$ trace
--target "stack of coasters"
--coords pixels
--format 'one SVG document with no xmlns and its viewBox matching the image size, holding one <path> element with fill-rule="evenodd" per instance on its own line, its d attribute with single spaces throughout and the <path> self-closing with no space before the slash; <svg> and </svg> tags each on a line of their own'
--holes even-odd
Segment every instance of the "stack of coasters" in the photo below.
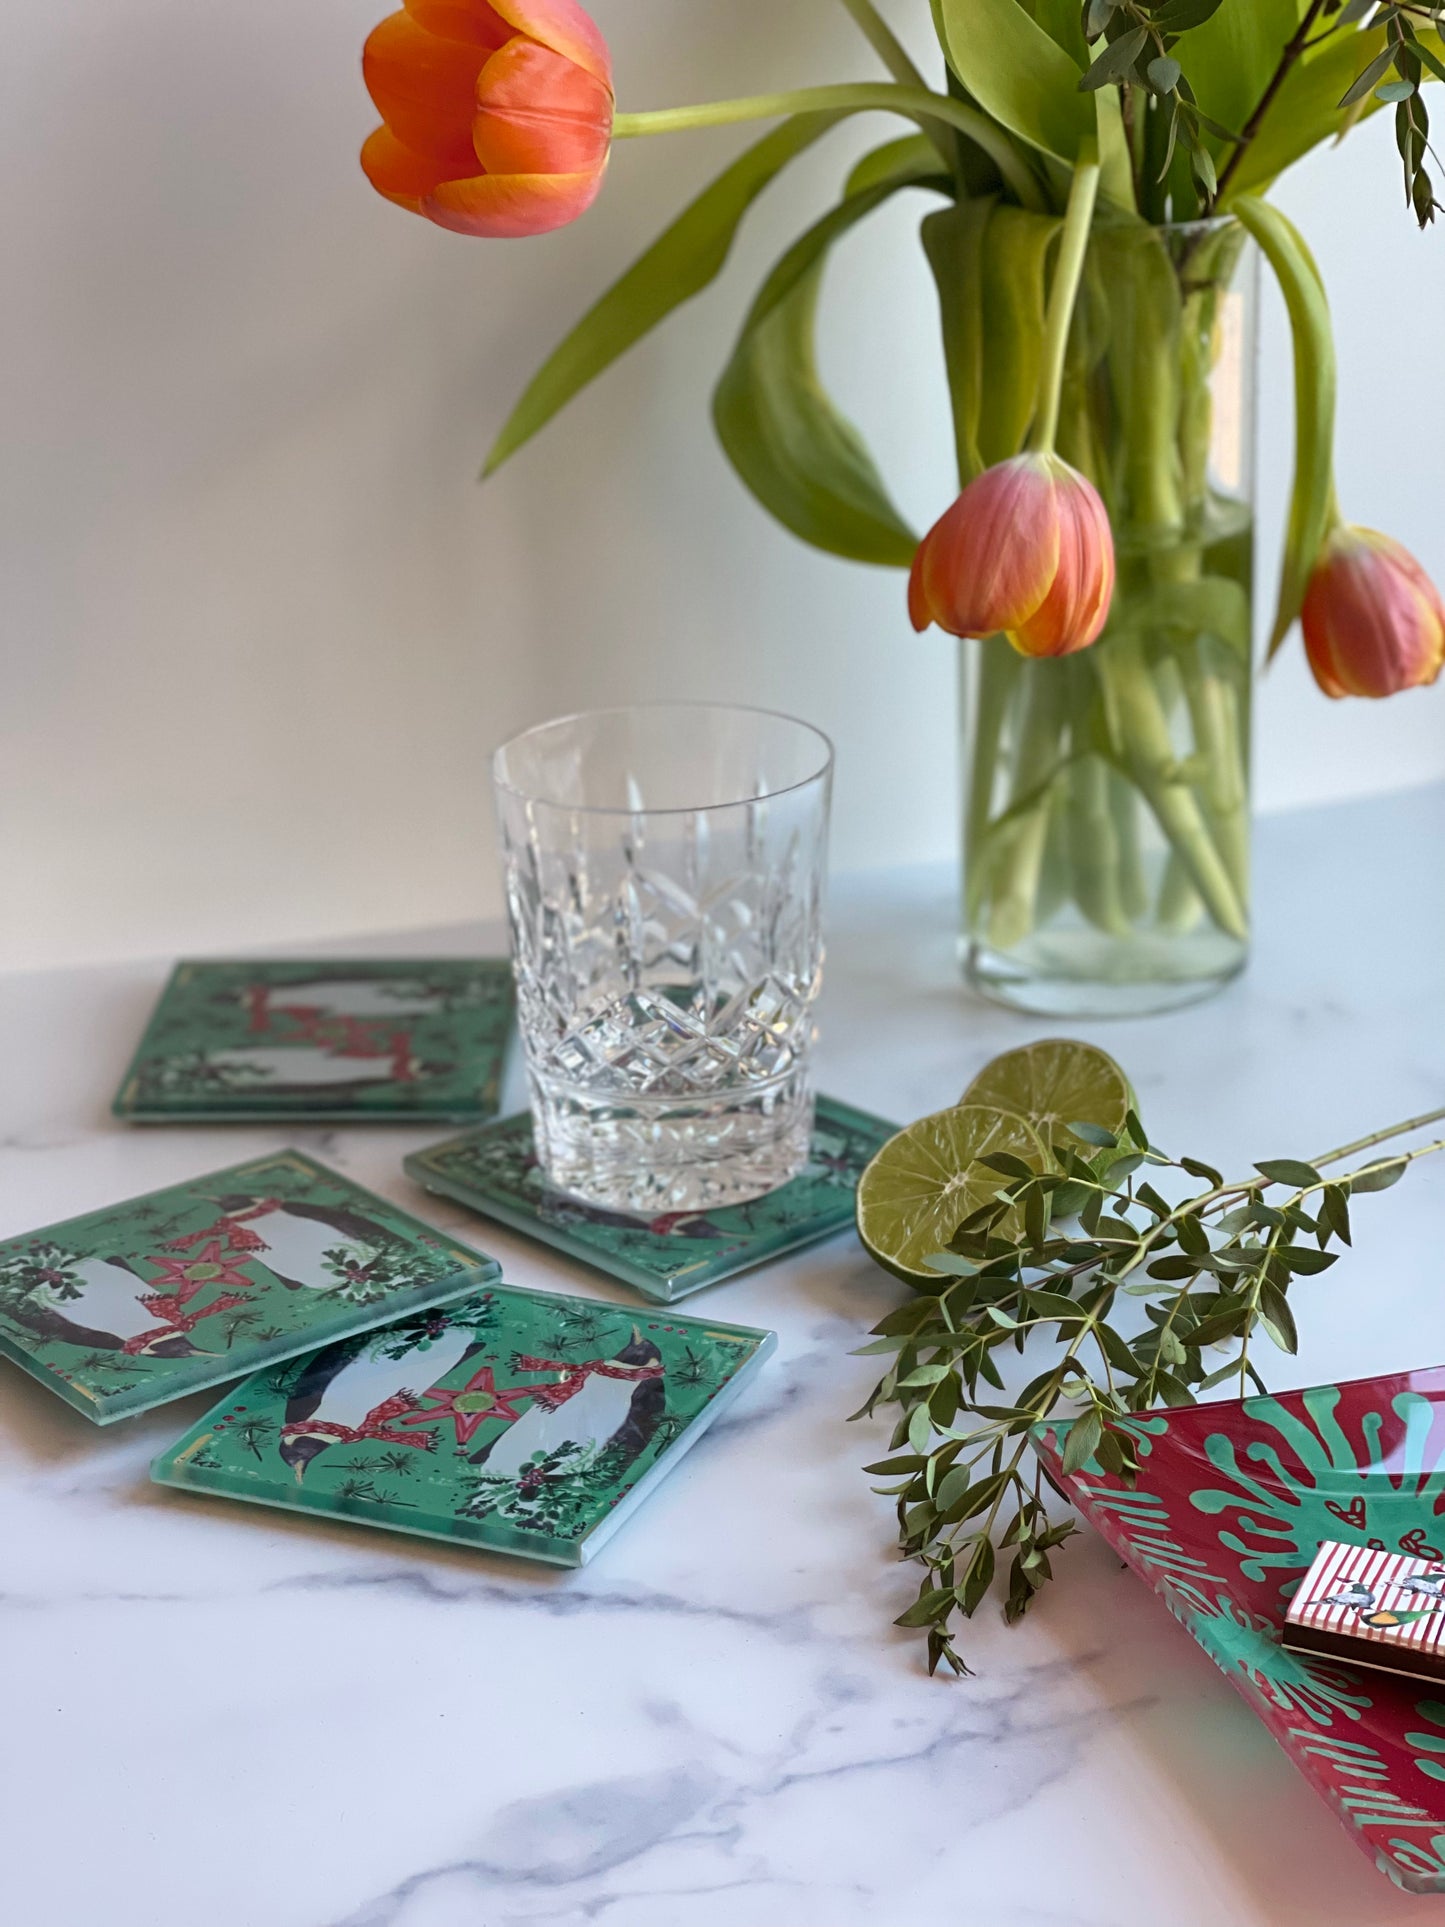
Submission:
<svg viewBox="0 0 1445 1927">
<path fill-rule="evenodd" d="M 854 1222 L 854 1194 L 863 1169 L 898 1127 L 822 1096 L 818 1098 L 810 1164 L 799 1177 L 758 1201 L 716 1210 L 669 1214 L 649 1221 L 588 1205 L 548 1189 L 535 1155 L 531 1115 L 516 1115 L 406 1157 L 406 1172 L 428 1191 L 452 1198 L 623 1281 L 655 1301 L 669 1303 L 775 1257 L 838 1232 Z"/>
<path fill-rule="evenodd" d="M 99 1424 L 124 1418 L 340 1338 L 467 1295 L 499 1275 L 498 1264 L 298 1152 L 284 1150 L 0 1243 L 0 1352 Z"/>
<path fill-rule="evenodd" d="M 477 1120 L 495 1115 L 514 1004 L 511 966 L 502 959 L 180 962 L 172 973 L 114 1102 L 115 1115 L 133 1122 L 317 1121 L 386 1122 Z"/>
<path fill-rule="evenodd" d="M 739 1392 L 776 1342 L 767 1331 L 681 1319 L 641 1321 L 628 1309 L 568 1296 L 489 1287 L 458 1304 L 337 1343 L 241 1384 L 151 1468 L 155 1481 L 254 1503 L 310 1512 L 570 1566 L 585 1564 Z"/>
<path fill-rule="evenodd" d="M 1289 1608 L 1283 1633 L 1283 1645 L 1293 1651 L 1347 1661 L 1360 1666 L 1420 1679 L 1445 1680 L 1445 1564 L 1439 1559 L 1412 1557 L 1372 1547 L 1323 1541 Z"/>
</svg>

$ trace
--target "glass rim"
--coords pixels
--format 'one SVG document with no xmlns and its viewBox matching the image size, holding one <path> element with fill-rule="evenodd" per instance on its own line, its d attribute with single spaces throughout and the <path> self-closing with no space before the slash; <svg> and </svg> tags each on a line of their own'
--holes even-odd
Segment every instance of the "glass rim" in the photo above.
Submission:
<svg viewBox="0 0 1445 1927">
<path fill-rule="evenodd" d="M 614 704 L 568 712 L 529 726 L 508 738 L 492 752 L 491 771 L 494 788 L 531 807 L 543 807 L 572 815 L 629 817 L 702 816 L 790 796 L 830 778 L 836 756 L 832 739 L 818 726 L 786 712 L 755 705 L 666 699 L 649 702 Z M 725 715 L 767 718 L 807 733 L 821 746 L 821 760 L 815 768 L 796 781 L 752 795 L 734 797 L 724 801 L 660 807 L 569 803 L 528 791 L 501 775 L 502 760 L 507 752 L 548 731 L 595 719 L 667 711 L 683 711 L 698 715 Z"/>
</svg>

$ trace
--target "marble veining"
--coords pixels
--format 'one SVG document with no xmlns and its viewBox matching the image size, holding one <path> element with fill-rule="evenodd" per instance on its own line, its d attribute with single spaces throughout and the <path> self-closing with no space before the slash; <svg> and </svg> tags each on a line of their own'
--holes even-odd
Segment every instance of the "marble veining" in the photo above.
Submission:
<svg viewBox="0 0 1445 1927">
<path fill-rule="evenodd" d="M 1082 1535 L 1056 1559 L 1063 1581 L 1017 1631 L 986 1613 L 969 1643 L 976 1679 L 928 1681 L 914 1636 L 890 1628 L 914 1586 L 892 1555 L 892 1517 L 858 1469 L 886 1446 L 883 1424 L 848 1424 L 875 1371 L 852 1350 L 897 1294 L 846 1235 L 716 1289 L 687 1309 L 779 1330 L 780 1350 L 753 1387 L 592 1566 L 573 1574 L 150 1487 L 148 1459 L 206 1408 L 206 1396 L 100 1431 L 0 1364 L 0 1886 L 6 1919 L 38 1927 L 912 1927 L 921 1919 L 1000 1927 L 1394 1927 L 1421 1914 L 1369 1868 L 1203 1655 L 1094 1537 Z M 1417 854 L 1445 842 L 1445 790 L 1269 821 L 1260 834 L 1261 933 L 1255 967 L 1219 1000 L 1170 1021 L 1080 1028 L 1121 1057 L 1160 1141 L 1237 1167 L 1265 1154 L 1306 1153 L 1435 1102 L 1445 1093 L 1445 897 Z M 105 1109 L 164 963 L 0 979 L 0 1236 L 293 1142 L 503 1260 L 510 1281 L 630 1301 L 626 1289 L 410 1186 L 399 1158 L 443 1131 L 122 1128 Z M 948 875 L 909 872 L 844 881 L 834 893 L 821 1063 L 826 1089 L 899 1119 L 947 1104 L 991 1053 L 1040 1030 L 964 997 L 953 966 Z M 1425 1170 L 1357 1210 L 1355 1254 L 1300 1290 L 1301 1357 L 1273 1362 L 1277 1385 L 1445 1360 L 1445 1301 L 1438 1292 L 1445 1170 Z M 366 945 L 373 951 L 494 949 L 499 933 L 459 930 Z"/>
</svg>

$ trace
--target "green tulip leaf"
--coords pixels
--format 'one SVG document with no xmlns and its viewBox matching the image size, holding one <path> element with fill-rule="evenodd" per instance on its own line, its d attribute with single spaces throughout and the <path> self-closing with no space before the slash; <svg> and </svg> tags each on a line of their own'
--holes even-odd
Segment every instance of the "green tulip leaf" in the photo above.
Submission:
<svg viewBox="0 0 1445 1927">
<path fill-rule="evenodd" d="M 971 197 L 926 216 L 922 224 L 922 242 L 938 288 L 941 326 L 952 408 L 960 481 L 964 485 L 984 469 L 979 449 L 979 430 L 984 382 L 983 301 L 983 246 L 996 201 Z"/>
<path fill-rule="evenodd" d="M 1336 397 L 1336 366 L 1329 306 L 1320 273 L 1306 242 L 1285 215 L 1266 202 L 1245 196 L 1234 202 L 1233 212 L 1259 245 L 1277 279 L 1287 307 L 1294 347 L 1296 436 L 1295 467 L 1276 615 L 1268 652 L 1272 658 L 1299 615 L 1310 576 L 1328 528 L 1334 493 L 1332 464 Z"/>
<path fill-rule="evenodd" d="M 1183 33 L 1175 49 L 1201 110 L 1211 119 L 1236 134 L 1242 130 L 1263 95 L 1279 63 L 1282 50 L 1299 28 L 1300 0 L 1249 0 L 1243 5 L 1222 5 L 1204 22 Z M 1227 154 L 1230 146 L 1205 130 L 1203 136 L 1213 155 Z"/>
<path fill-rule="evenodd" d="M 1027 9 L 1036 21 L 1060 47 L 1064 49 L 1082 70 L 1088 66 L 1090 57 L 1084 31 L 1081 8 L 1077 0 L 1027 0 Z"/>
<path fill-rule="evenodd" d="M 978 450 L 985 468 L 1019 453 L 1037 408 L 1044 360 L 1047 255 L 1061 224 L 1058 219 L 1003 204 L 995 209 L 984 236 L 982 263 L 983 332 L 987 347 L 987 379 L 982 385 L 978 421 Z"/>
<path fill-rule="evenodd" d="M 500 432 L 486 460 L 483 475 L 490 475 L 555 416 L 575 395 L 683 303 L 709 285 L 722 269 L 740 224 L 756 198 L 789 162 L 843 119 L 843 112 L 797 114 L 742 153 L 682 214 L 587 313 L 535 375 Z"/>
<path fill-rule="evenodd" d="M 1077 62 L 1017 0 L 932 0 L 934 16 L 950 68 L 974 101 L 1022 141 L 1067 163 L 1075 160 L 1083 143 L 1098 138 L 1094 107 L 1090 97 L 1079 89 L 1082 71 Z"/>
<path fill-rule="evenodd" d="M 867 563 L 908 567 L 918 540 L 896 509 L 857 430 L 835 408 L 819 380 L 814 343 L 816 310 L 828 251 L 836 240 L 904 187 L 929 187 L 949 191 L 929 143 L 916 138 L 893 143 L 866 157 L 853 172 L 842 202 L 801 237 L 779 262 L 757 295 L 714 396 L 713 413 L 717 435 L 732 465 L 762 506 L 795 535 L 824 551 Z"/>
</svg>

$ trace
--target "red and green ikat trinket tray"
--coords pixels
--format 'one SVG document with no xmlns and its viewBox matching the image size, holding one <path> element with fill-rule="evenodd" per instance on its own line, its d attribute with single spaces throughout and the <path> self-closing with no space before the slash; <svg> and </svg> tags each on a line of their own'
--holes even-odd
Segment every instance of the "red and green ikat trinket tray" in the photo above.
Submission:
<svg viewBox="0 0 1445 1927">
<path fill-rule="evenodd" d="M 1281 1639 L 1289 1606 L 1324 1542 L 1342 1542 L 1438 1564 L 1445 1559 L 1445 1367 L 1145 1414 L 1123 1424 L 1139 1445 L 1139 1475 L 1133 1488 L 1091 1462 L 1072 1475 L 1062 1472 L 1062 1446 L 1068 1427 L 1042 1428 L 1035 1441 L 1049 1477 L 1175 1615 L 1226 1675 L 1378 1868 L 1400 1887 L 1414 1893 L 1445 1893 L 1445 1687 L 1286 1649 Z M 1445 1601 L 1420 1598 L 1419 1608 L 1445 1612 Z M 1376 1606 L 1361 1594 L 1356 1609 L 1365 1615 Z"/>
</svg>

